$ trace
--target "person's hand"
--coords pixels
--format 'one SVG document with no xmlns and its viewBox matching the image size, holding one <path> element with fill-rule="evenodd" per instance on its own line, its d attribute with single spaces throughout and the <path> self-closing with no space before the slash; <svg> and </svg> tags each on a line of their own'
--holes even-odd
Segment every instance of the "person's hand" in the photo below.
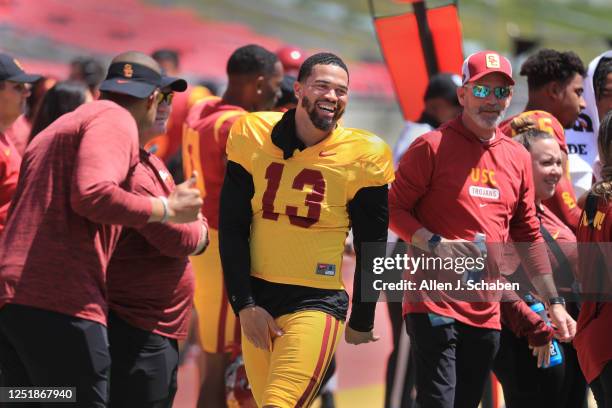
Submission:
<svg viewBox="0 0 612 408">
<path fill-rule="evenodd" d="M 435 248 L 433 255 L 442 258 L 446 258 L 471 257 L 476 258 L 482 256 L 481 252 L 477 245 L 473 242 L 460 239 L 453 240 L 442 237 L 440 242 Z M 426 252 L 429 252 L 429 239 L 433 236 L 430 231 L 423 227 L 416 231 L 413 235 L 411 244 Z"/>
<path fill-rule="evenodd" d="M 283 334 L 282 330 L 278 327 L 272 316 L 264 309 L 258 306 L 249 306 L 242 309 L 239 313 L 239 318 L 242 332 L 245 336 L 255 347 L 266 350 L 271 350 L 271 339 L 273 338 L 282 336 Z"/>
<path fill-rule="evenodd" d="M 550 364 L 551 350 L 551 342 L 549 342 L 542 346 L 533 346 L 529 345 L 529 347 L 532 351 L 533 356 L 537 357 L 537 368 L 541 368 Z"/>
<path fill-rule="evenodd" d="M 168 222 L 177 223 L 188 223 L 198 220 L 200 211 L 203 201 L 200 195 L 200 191 L 196 188 L 197 173 L 195 171 L 188 180 L 176 186 L 169 196 L 168 199 Z"/>
<path fill-rule="evenodd" d="M 355 330 L 351 328 L 347 324 L 345 331 L 345 341 L 350 344 L 357 345 L 365 343 L 374 342 L 378 341 L 380 338 L 380 336 L 374 334 L 373 330 L 366 332 L 362 332 Z"/>
<path fill-rule="evenodd" d="M 573 340 L 576 332 L 576 323 L 572 317 L 567 312 L 564 306 L 560 304 L 554 304 L 549 307 L 548 313 L 555 329 L 555 338 L 563 342 L 569 342 Z"/>
<path fill-rule="evenodd" d="M 475 259 L 482 256 L 481 252 L 477 245 L 473 242 L 459 239 L 454 240 L 442 238 L 440 243 L 436 247 L 433 255 L 442 258 L 470 258 Z"/>
</svg>

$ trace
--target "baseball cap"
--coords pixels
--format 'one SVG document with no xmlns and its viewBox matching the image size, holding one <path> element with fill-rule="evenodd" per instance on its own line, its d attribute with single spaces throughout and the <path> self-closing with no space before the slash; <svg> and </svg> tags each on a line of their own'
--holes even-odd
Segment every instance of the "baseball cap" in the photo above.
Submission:
<svg viewBox="0 0 612 408">
<path fill-rule="evenodd" d="M 178 78 L 162 75 L 150 68 L 141 64 L 123 61 L 113 63 L 109 66 L 106 78 L 100 85 L 100 90 L 103 91 L 129 95 L 138 98 L 147 98 L 156 88 L 170 87 L 173 91 L 182 92 L 186 90 L 187 84 L 185 80 Z"/>
<path fill-rule="evenodd" d="M 494 51 L 487 50 L 475 53 L 474 53 L 467 57 L 463 63 L 462 68 L 463 84 L 472 82 L 490 73 L 498 72 L 506 76 L 512 85 L 516 84 L 512 78 L 512 67 L 508 59 Z"/>
<path fill-rule="evenodd" d="M 16 59 L 7 54 L 0 53 L 0 81 L 4 81 L 6 80 L 19 83 L 31 83 L 36 81 L 41 78 L 41 75 L 30 74 L 26 74 L 21 65 Z"/>
</svg>

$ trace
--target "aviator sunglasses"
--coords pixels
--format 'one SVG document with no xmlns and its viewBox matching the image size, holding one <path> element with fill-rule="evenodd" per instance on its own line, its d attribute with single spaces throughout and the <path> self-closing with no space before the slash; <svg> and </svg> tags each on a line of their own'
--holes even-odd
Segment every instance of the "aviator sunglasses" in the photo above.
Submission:
<svg viewBox="0 0 612 408">
<path fill-rule="evenodd" d="M 509 86 L 505 86 L 497 87 L 493 88 L 489 86 L 485 85 L 471 85 L 472 93 L 474 97 L 482 99 L 488 97 L 491 93 L 492 88 L 496 98 L 501 100 L 506 98 L 510 95 L 511 87 Z"/>
</svg>

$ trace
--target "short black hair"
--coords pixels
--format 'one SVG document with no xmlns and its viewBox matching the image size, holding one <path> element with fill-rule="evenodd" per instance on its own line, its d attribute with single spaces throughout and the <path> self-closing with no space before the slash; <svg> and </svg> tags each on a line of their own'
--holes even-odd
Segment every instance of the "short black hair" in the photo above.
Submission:
<svg viewBox="0 0 612 408">
<path fill-rule="evenodd" d="M 336 55 L 332 53 L 322 52 L 324 53 L 318 53 L 311 56 L 304 61 L 301 66 L 298 74 L 297 81 L 302 83 L 311 75 L 313 67 L 316 65 L 335 65 L 341 68 L 349 75 L 348 69 L 346 65 L 342 59 Z"/>
<path fill-rule="evenodd" d="M 601 98 L 601 94 L 605 88 L 607 76 L 612 72 L 612 58 L 608 57 L 602 57 L 599 62 L 593 76 L 593 84 L 595 96 L 597 100 Z"/>
<path fill-rule="evenodd" d="M 255 44 L 251 44 L 241 47 L 235 50 L 230 57 L 227 63 L 226 70 L 228 76 L 239 75 L 253 75 L 259 74 L 270 75 L 274 73 L 275 65 L 279 60 L 275 54 L 264 48 Z"/>
<path fill-rule="evenodd" d="M 71 65 L 78 66 L 82 76 L 79 80 L 84 82 L 92 92 L 97 89 L 106 76 L 106 68 L 100 61 L 92 57 L 83 56 L 75 58 L 71 61 Z"/>
<path fill-rule="evenodd" d="M 154 51 L 150 56 L 159 63 L 161 61 L 171 61 L 177 69 L 179 66 L 179 54 L 176 50 L 170 49 L 159 49 Z"/>
<path fill-rule="evenodd" d="M 521 67 L 520 76 L 527 76 L 528 86 L 530 90 L 536 90 L 551 82 L 566 83 L 572 79 L 577 73 L 584 77 L 586 73 L 585 67 L 579 56 L 571 51 L 562 52 L 551 49 L 543 49 L 538 52 L 528 57 Z"/>
</svg>

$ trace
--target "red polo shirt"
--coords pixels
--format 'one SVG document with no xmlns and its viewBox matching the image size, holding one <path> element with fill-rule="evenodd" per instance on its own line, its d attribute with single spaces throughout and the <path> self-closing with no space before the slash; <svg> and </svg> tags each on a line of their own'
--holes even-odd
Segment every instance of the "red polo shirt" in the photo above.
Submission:
<svg viewBox="0 0 612 408">
<path fill-rule="evenodd" d="M 120 317 L 135 327 L 171 338 L 184 339 L 187 334 L 192 306 L 194 287 L 194 276 L 187 256 L 196 250 L 200 237 L 202 225 L 206 226 L 206 220 L 186 224 L 168 224 L 152 223 L 140 228 L 124 228 L 115 251 L 108 266 L 107 281 L 109 308 L 116 312 Z M 140 151 L 141 163 L 137 165 L 128 182 L 128 188 L 136 194 L 152 197 L 168 196 L 175 186 L 172 176 L 159 158 L 142 150 Z"/>
<path fill-rule="evenodd" d="M 9 213 L 4 233 L 0 239 L 0 304 L 14 303 L 57 312 L 106 324 L 106 269 L 121 229 L 113 224 L 137 227 L 145 225 L 152 212 L 150 199 L 130 193 L 124 189 L 129 173 L 139 161 L 138 132 L 136 122 L 128 111 L 111 101 L 98 101 L 82 105 L 74 111 L 61 117 L 38 135 L 26 149 L 18 185 Z"/>
</svg>

